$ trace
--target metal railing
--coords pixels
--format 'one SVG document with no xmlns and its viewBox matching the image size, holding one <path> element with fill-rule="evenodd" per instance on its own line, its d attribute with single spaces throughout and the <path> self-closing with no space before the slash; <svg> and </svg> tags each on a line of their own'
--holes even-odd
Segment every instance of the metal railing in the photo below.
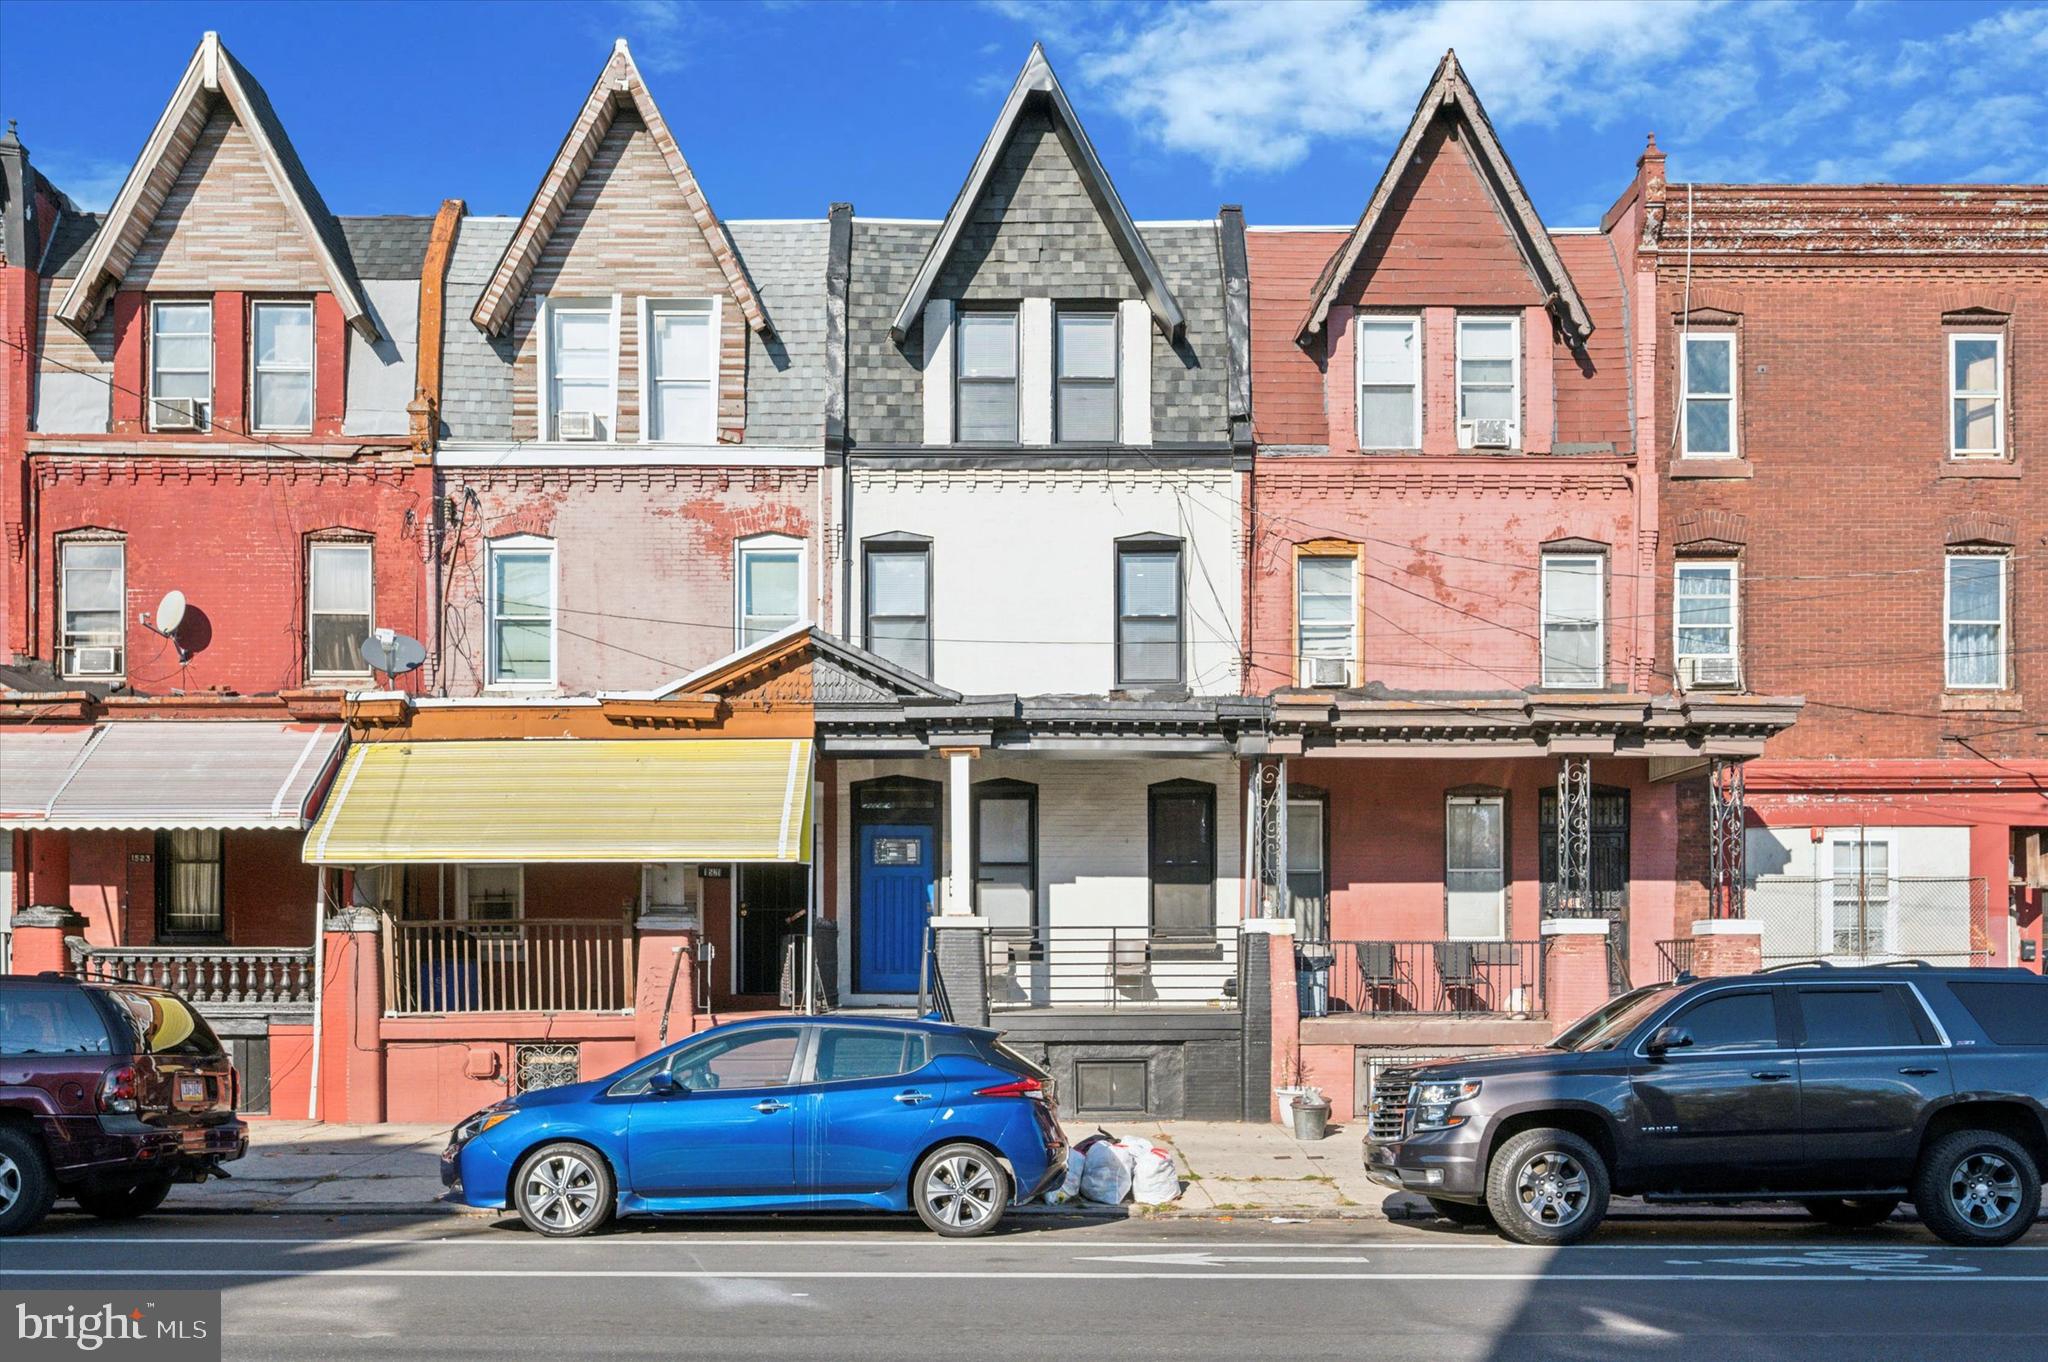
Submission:
<svg viewBox="0 0 2048 1362">
<path fill-rule="evenodd" d="M 1147 927 L 1081 927 L 993 928 L 986 934 L 985 959 L 990 1009 L 1181 1007 L 1236 1009 L 1239 1004 L 1238 930 L 1234 924 L 1185 932 L 1166 932 Z"/>
<path fill-rule="evenodd" d="M 496 1012 L 630 1011 L 634 996 L 634 936 L 628 919 L 555 919 L 392 921 L 385 934 L 386 1014 L 402 1015 Z"/>
<path fill-rule="evenodd" d="M 1762 956 L 1766 963 L 1813 959 L 1856 962 L 1914 958 L 1948 966 L 1988 965 L 1992 957 L 1987 881 L 1982 878 L 1842 875 L 1833 877 L 1758 876 L 1745 891 L 1746 916 L 1762 927 Z"/>
<path fill-rule="evenodd" d="M 1658 955 L 1658 983 L 1672 983 L 1679 975 L 1692 973 L 1695 957 L 1696 939 L 1688 937 L 1659 940 L 1655 944 Z"/>
<path fill-rule="evenodd" d="M 312 949 L 215 946 L 95 947 L 75 938 L 66 943 L 78 974 L 87 979 L 121 980 L 168 989 L 202 1006 L 310 1006 L 314 999 Z"/>
<path fill-rule="evenodd" d="M 1359 1013 L 1538 1017 L 1543 1015 L 1543 943 L 1539 940 L 1473 941 L 1415 940 L 1341 940 L 1298 943 L 1296 953 L 1303 980 L 1302 999 L 1304 1015 Z"/>
</svg>

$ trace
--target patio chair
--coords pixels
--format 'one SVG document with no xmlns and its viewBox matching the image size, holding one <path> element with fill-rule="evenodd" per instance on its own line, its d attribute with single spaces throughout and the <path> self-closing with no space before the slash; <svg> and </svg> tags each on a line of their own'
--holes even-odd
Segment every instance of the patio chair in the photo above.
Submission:
<svg viewBox="0 0 2048 1362">
<path fill-rule="evenodd" d="M 1515 942 L 1471 942 L 1475 999 L 1485 1011 L 1520 1011 L 1516 995 L 1521 992 L 1523 947 Z"/>
<path fill-rule="evenodd" d="M 1478 978 L 1476 966 L 1476 946 L 1481 943 L 1452 941 L 1432 943 L 1437 972 L 1437 1010 L 1455 1012 L 1481 1010 L 1469 1006 L 1478 996 Z"/>
<path fill-rule="evenodd" d="M 1407 981 L 1396 943 L 1387 941 L 1366 941 L 1354 943 L 1354 948 L 1361 986 L 1357 1006 L 1359 1011 L 1391 1011 L 1412 1010 L 1404 1006 L 1403 983 Z"/>
<path fill-rule="evenodd" d="M 1143 938 L 1116 936 L 1109 944 L 1108 970 L 1111 987 L 1115 996 L 1127 999 L 1142 999 L 1148 993 L 1151 980 L 1148 944 Z"/>
</svg>

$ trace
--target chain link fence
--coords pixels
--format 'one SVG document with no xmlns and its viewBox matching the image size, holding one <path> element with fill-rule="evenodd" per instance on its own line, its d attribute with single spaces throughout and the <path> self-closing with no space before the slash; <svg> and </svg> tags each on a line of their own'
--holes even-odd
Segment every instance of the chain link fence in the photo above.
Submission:
<svg viewBox="0 0 2048 1362">
<path fill-rule="evenodd" d="M 1843 875 L 1832 877 L 1760 877 L 1746 890 L 1747 916 L 1762 925 L 1762 950 L 1765 964 L 1825 958 L 1843 963 L 1911 959 L 1947 966 L 1989 965 L 1994 948 L 1989 933 L 1989 894 L 1985 879 Z"/>
</svg>

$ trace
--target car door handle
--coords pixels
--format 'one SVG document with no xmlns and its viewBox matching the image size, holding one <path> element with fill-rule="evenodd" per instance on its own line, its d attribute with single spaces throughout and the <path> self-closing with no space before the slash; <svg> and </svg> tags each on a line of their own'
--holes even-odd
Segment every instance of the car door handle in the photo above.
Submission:
<svg viewBox="0 0 2048 1362">
<path fill-rule="evenodd" d="M 1903 1067 L 1899 1071 L 1902 1075 L 1911 1076 L 1931 1076 L 1938 1073 L 1937 1069 L 1929 1067 Z"/>
<path fill-rule="evenodd" d="M 754 1104 L 753 1110 L 763 1114 L 771 1114 L 788 1109 L 791 1104 L 773 1099 L 767 1099 Z"/>
<path fill-rule="evenodd" d="M 1766 1082 L 1774 1082 L 1789 1079 L 1792 1075 L 1787 1071 L 1777 1071 L 1761 1070 L 1752 1072 L 1751 1076 L 1755 1079 Z"/>
<path fill-rule="evenodd" d="M 906 1091 L 895 1095 L 893 1101 L 907 1105 L 915 1105 L 931 1100 L 931 1094 L 919 1091 Z"/>
</svg>

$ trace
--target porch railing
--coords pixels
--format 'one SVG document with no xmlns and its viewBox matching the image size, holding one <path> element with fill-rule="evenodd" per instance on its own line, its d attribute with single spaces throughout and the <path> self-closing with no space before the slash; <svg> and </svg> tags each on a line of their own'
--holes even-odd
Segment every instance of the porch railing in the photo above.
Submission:
<svg viewBox="0 0 2048 1362">
<path fill-rule="evenodd" d="M 1688 937 L 1660 940 L 1655 943 L 1658 955 L 1658 983 L 1670 983 L 1683 974 L 1690 974 L 1693 970 L 1695 955 L 1696 939 Z"/>
<path fill-rule="evenodd" d="M 633 935 L 629 921 L 621 919 L 562 919 L 393 921 L 385 936 L 386 1015 L 407 1015 L 494 1012 L 630 1011 L 634 994 Z"/>
<path fill-rule="evenodd" d="M 1539 940 L 1466 941 L 1422 940 L 1339 940 L 1296 944 L 1304 1015 L 1360 1014 L 1537 1017 L 1543 1016 L 1543 943 Z"/>
<path fill-rule="evenodd" d="M 1036 1008 L 1214 1008 L 1234 1010 L 1239 1006 L 1238 933 L 1234 924 L 1183 932 L 1161 931 L 1148 927 L 1080 927 L 992 928 L 986 935 L 986 958 L 989 1005 L 994 1011 Z"/>
<path fill-rule="evenodd" d="M 1948 966 L 1988 965 L 1992 957 L 1987 880 L 1973 877 L 1910 877 L 1846 874 L 1829 877 L 1758 876 L 1745 892 L 1746 915 L 1762 927 L 1762 955 L 1766 964 L 1825 958 L 1846 962 L 1917 959 Z"/>
<path fill-rule="evenodd" d="M 67 944 L 77 973 L 88 979 L 122 980 L 169 989 L 204 1007 L 279 1007 L 310 1006 L 314 999 L 312 949 L 215 946 L 100 947 L 74 939 Z"/>
</svg>

